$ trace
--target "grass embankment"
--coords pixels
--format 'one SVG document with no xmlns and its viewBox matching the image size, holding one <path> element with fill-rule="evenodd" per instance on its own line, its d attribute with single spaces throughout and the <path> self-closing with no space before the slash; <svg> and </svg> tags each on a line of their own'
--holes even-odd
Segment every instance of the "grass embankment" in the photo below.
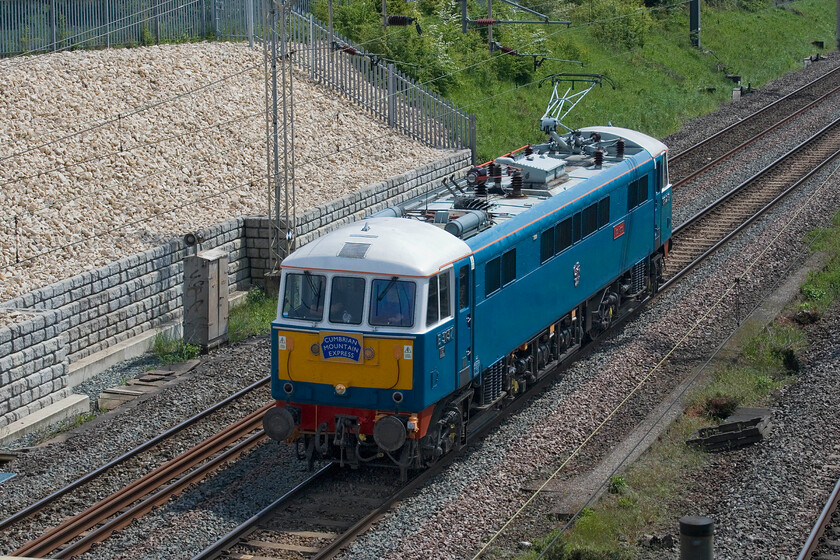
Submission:
<svg viewBox="0 0 840 560">
<path fill-rule="evenodd" d="M 761 87 L 769 81 L 802 66 L 802 59 L 819 51 L 811 42 L 823 41 L 827 50 L 834 47 L 835 7 L 834 0 L 801 0 L 777 5 L 774 0 L 711 0 L 701 3 L 701 49 L 692 47 L 689 35 L 688 2 L 673 3 L 662 0 L 573 0 L 533 5 L 552 19 L 572 21 L 571 27 L 560 25 L 495 25 L 492 39 L 524 55 L 548 56 L 536 69 L 533 56 L 514 57 L 497 51 L 489 55 L 486 29 L 471 24 L 467 33 L 461 33 L 460 3 L 441 0 L 388 0 L 388 13 L 416 16 L 424 32 L 419 36 L 414 27 L 389 27 L 384 35 L 381 23 L 381 3 L 373 1 L 334 4 L 335 30 L 390 62 L 428 88 L 437 90 L 469 113 L 476 113 L 478 150 L 482 162 L 525 144 L 541 142 L 546 138 L 537 125 L 551 96 L 551 83 L 538 87 L 540 79 L 557 72 L 605 73 L 617 86 L 595 88 L 564 122 L 571 127 L 610 123 L 662 137 L 678 130 L 687 119 L 710 112 L 731 99 L 734 82 L 725 75 L 740 75 L 743 86 Z M 493 4 L 493 17 L 500 20 L 536 19 L 501 2 Z M 486 16 L 486 3 L 468 1 L 468 16 L 473 19 Z M 318 0 L 314 11 L 321 21 L 327 21 L 327 0 Z M 583 66 L 560 60 L 583 62 Z"/>
<path fill-rule="evenodd" d="M 717 424 L 737 406 L 766 406 L 772 404 L 775 390 L 794 381 L 800 366 L 796 354 L 808 345 L 799 321 L 815 321 L 836 303 L 840 294 L 840 218 L 835 217 L 834 227 L 812 232 L 810 241 L 814 250 L 827 252 L 829 262 L 822 270 L 811 272 L 801 288 L 798 299 L 768 328 L 756 328 L 745 336 L 740 355 L 734 361 L 715 366 L 706 385 L 693 388 L 688 397 L 686 412 L 623 475 L 610 479 L 609 491 L 594 508 L 585 510 L 569 533 L 560 538 L 557 545 L 550 548 L 545 557 L 552 560 L 632 558 L 634 546 L 645 534 L 670 532 L 679 517 L 685 513 L 678 508 L 681 493 L 698 472 L 705 468 L 709 456 L 686 446 L 685 442 L 695 430 Z M 539 544 L 521 559 L 535 558 L 555 536 L 551 535 L 537 540 Z"/>
<path fill-rule="evenodd" d="M 566 126 L 575 127 L 608 123 L 642 131 L 659 139 L 677 131 L 687 120 L 713 111 L 732 97 L 733 82 L 725 74 L 741 75 L 742 85 L 757 88 L 776 78 L 802 66 L 802 59 L 819 51 L 810 42 L 821 39 L 829 50 L 833 47 L 834 2 L 822 0 L 806 0 L 753 12 L 711 7 L 702 2 L 701 50 L 690 47 L 687 9 L 665 13 L 654 12 L 653 27 L 644 45 L 630 49 L 613 46 L 596 39 L 594 27 L 574 27 L 567 30 L 550 29 L 549 43 L 555 57 L 582 61 L 585 67 L 546 62 L 533 77 L 545 76 L 552 72 L 582 72 L 606 74 L 616 83 L 615 91 L 607 85 L 593 89 L 567 119 Z M 539 88 L 532 82 L 520 88 L 508 81 L 485 83 L 473 79 L 467 71 L 466 86 L 449 94 L 456 103 L 477 114 L 477 130 L 480 158 L 484 161 L 524 144 L 545 141 L 538 128 L 537 120 L 545 111 L 551 90 L 550 82 Z"/>
</svg>

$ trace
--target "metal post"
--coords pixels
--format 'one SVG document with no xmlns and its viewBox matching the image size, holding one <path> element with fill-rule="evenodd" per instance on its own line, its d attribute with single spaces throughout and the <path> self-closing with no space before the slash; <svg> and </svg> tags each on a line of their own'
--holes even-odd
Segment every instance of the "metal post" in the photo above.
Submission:
<svg viewBox="0 0 840 560">
<path fill-rule="evenodd" d="M 56 0 L 52 0 L 51 5 L 51 12 L 52 34 L 52 49 L 54 52 L 57 51 L 57 39 L 56 16 Z"/>
<path fill-rule="evenodd" d="M 254 48 L 254 9 L 253 0 L 246 0 L 245 4 L 246 14 L 246 19 L 247 29 L 249 44 L 249 48 Z"/>
<path fill-rule="evenodd" d="M 461 0 L 461 9 L 462 33 L 467 33 L 467 0 Z M 840 2 L 840 0 L 837 1 Z"/>
<path fill-rule="evenodd" d="M 690 0 L 690 39 L 693 46 L 697 48 L 701 47 L 700 34 L 701 25 L 700 22 L 700 0 Z"/>
<path fill-rule="evenodd" d="M 317 58 L 316 59 L 314 33 L 315 35 L 314 20 L 314 16 L 310 11 L 309 16 L 309 44 L 310 66 L 310 78 L 313 83 L 315 80 L 315 66 Z"/>
<path fill-rule="evenodd" d="M 493 28 L 492 24 L 488 24 L 488 46 L 489 54 L 492 55 L 493 53 Z M 487 0 L 488 18 L 492 20 L 492 0 Z"/>
<path fill-rule="evenodd" d="M 713 560 L 713 552 L 714 544 L 713 540 L 714 528 L 714 524 L 712 520 L 706 517 L 698 516 L 687 516 L 679 519 L 680 531 L 680 560 Z"/>
<path fill-rule="evenodd" d="M 155 40 L 155 44 L 160 44 L 159 16 L 160 7 L 160 3 L 156 1 L 154 8 L 154 26 Z"/>
<path fill-rule="evenodd" d="M 387 118 L 389 127 L 394 127 L 396 123 L 396 107 L 395 88 L 394 63 L 388 63 L 387 70 Z"/>
<path fill-rule="evenodd" d="M 382 23 L 383 29 L 387 29 L 387 19 L 386 4 L 386 0 L 382 0 Z"/>
<path fill-rule="evenodd" d="M 836 7 L 836 25 L 837 47 L 840 51 L 840 0 L 837 0 Z"/>
<path fill-rule="evenodd" d="M 106 0 L 104 3 L 105 9 L 105 16 L 106 38 L 106 48 L 110 48 L 110 1 Z"/>
<path fill-rule="evenodd" d="M 476 165 L 477 161 L 476 134 L 476 114 L 469 114 L 469 132 L 468 130 L 469 137 L 469 145 L 471 152 L 472 165 Z"/>
</svg>

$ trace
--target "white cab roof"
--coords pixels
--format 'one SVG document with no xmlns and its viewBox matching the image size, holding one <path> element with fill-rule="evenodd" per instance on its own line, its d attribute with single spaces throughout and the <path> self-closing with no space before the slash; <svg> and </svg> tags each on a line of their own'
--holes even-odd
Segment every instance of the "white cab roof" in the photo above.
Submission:
<svg viewBox="0 0 840 560">
<path fill-rule="evenodd" d="M 580 129 L 583 132 L 597 132 L 601 134 L 603 140 L 608 140 L 615 136 L 619 136 L 630 142 L 634 143 L 652 155 L 656 156 L 667 150 L 666 145 L 660 141 L 641 132 L 634 130 L 620 127 L 606 126 L 593 126 Z"/>
<path fill-rule="evenodd" d="M 347 271 L 395 276 L 427 277 L 436 273 L 444 266 L 469 254 L 471 249 L 465 242 L 433 225 L 416 220 L 400 218 L 368 218 L 342 227 L 326 234 L 295 251 L 281 263 L 284 268 L 332 271 Z"/>
</svg>

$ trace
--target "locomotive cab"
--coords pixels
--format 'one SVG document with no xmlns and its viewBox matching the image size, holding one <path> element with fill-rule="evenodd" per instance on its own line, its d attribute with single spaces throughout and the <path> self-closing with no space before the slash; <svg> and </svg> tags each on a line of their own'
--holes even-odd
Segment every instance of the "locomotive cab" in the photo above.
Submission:
<svg viewBox="0 0 840 560">
<path fill-rule="evenodd" d="M 357 466 L 360 462 L 381 459 L 404 466 L 418 457 L 420 443 L 436 428 L 431 425 L 440 419 L 433 405 L 455 387 L 454 317 L 455 313 L 453 263 L 469 252 L 465 243 L 436 226 L 394 218 L 376 218 L 332 232 L 291 255 L 283 263 L 277 318 L 272 324 L 272 395 L 278 405 L 267 414 L 263 423 L 269 436 L 279 441 L 296 441 L 309 459 L 330 456 Z M 425 373 L 433 371 L 431 383 Z"/>
</svg>

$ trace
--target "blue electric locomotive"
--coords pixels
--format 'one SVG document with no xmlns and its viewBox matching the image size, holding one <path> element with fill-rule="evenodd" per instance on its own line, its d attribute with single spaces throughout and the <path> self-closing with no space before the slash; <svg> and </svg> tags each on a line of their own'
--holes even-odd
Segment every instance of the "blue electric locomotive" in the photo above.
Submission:
<svg viewBox="0 0 840 560">
<path fill-rule="evenodd" d="M 546 115 L 541 122 L 549 142 L 522 149 L 471 170 L 464 179 L 447 183 L 433 193 L 332 232 L 298 250 L 284 260 L 277 319 L 272 322 L 271 393 L 277 404 L 264 417 L 265 432 L 274 440 L 298 443 L 306 458 L 333 457 L 353 466 L 372 461 L 387 461 L 404 469 L 425 466 L 464 441 L 467 423 L 480 412 L 521 394 L 557 362 L 603 331 L 626 310 L 657 290 L 671 238 L 671 197 L 665 144 L 640 132 L 610 126 L 583 128 L 561 136 L 555 131 L 559 120 Z"/>
</svg>

